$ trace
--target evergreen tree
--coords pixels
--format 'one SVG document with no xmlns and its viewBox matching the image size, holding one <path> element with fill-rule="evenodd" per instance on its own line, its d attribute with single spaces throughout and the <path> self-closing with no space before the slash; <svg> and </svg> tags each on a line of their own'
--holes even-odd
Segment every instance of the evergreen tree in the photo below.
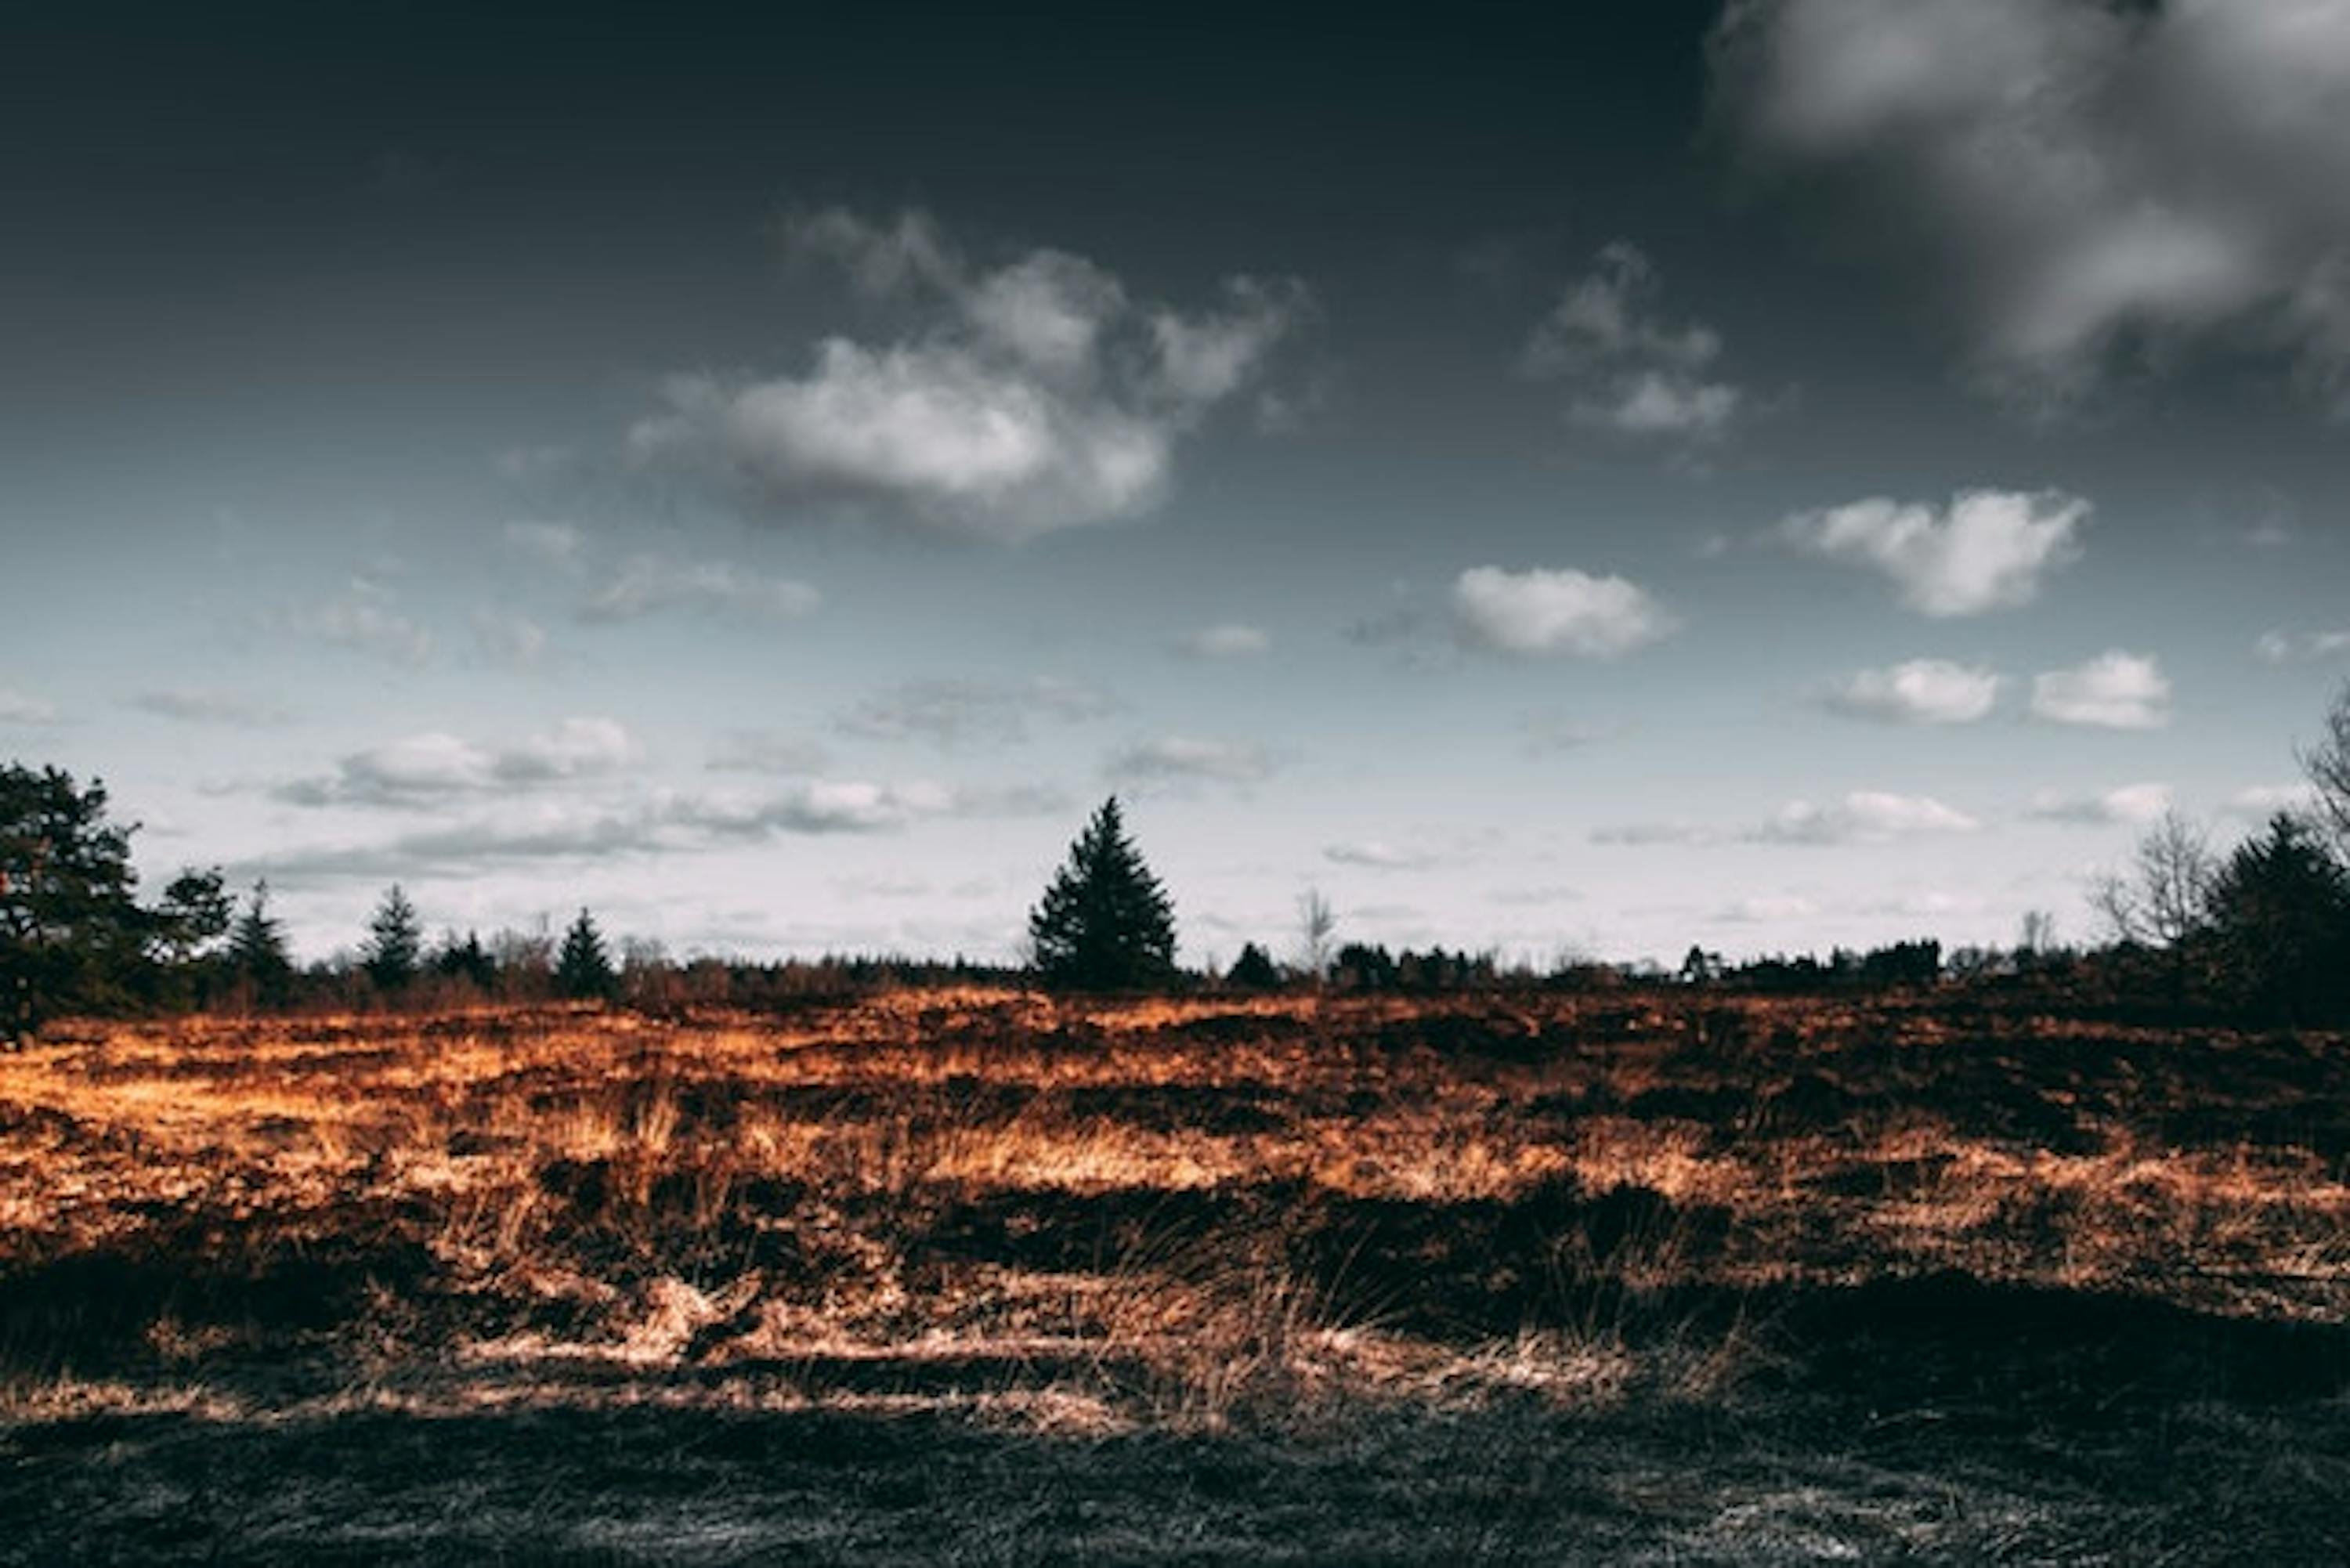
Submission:
<svg viewBox="0 0 2350 1568">
<path fill-rule="evenodd" d="M 404 989 L 416 976 L 422 953 L 422 931 L 416 909 L 398 884 L 390 887 L 369 922 L 369 940 L 362 950 L 362 966 L 379 991 L 391 992 Z"/>
<path fill-rule="evenodd" d="M 1237 989 L 1269 990 L 1277 988 L 1281 982 L 1281 973 L 1268 952 L 1254 941 L 1246 942 L 1226 975 L 1227 984 Z"/>
<path fill-rule="evenodd" d="M 1067 859 L 1030 916 L 1029 928 L 1036 969 L 1047 985 L 1084 990 L 1135 989 L 1162 983 L 1172 975 L 1175 936 L 1170 900 L 1126 835 L 1118 804 L 1114 794 L 1102 805 L 1072 846 Z"/>
<path fill-rule="evenodd" d="M 484 993 L 492 990 L 497 979 L 497 967 L 494 960 L 475 931 L 470 930 L 461 942 L 452 929 L 444 933 L 433 962 L 434 971 L 444 977 L 465 980 Z"/>
<path fill-rule="evenodd" d="M 262 1000 L 274 1002 L 283 999 L 293 970 L 281 925 L 267 910 L 268 891 L 265 880 L 256 881 L 244 909 L 230 930 L 227 958 L 230 970 Z"/>
<path fill-rule="evenodd" d="M 575 999 L 608 999 L 617 992 L 617 978 L 599 931 L 588 909 L 582 908 L 576 921 L 567 930 L 556 965 L 556 981 L 563 995 Z"/>
<path fill-rule="evenodd" d="M 205 947 L 229 932 L 234 910 L 234 902 L 225 888 L 220 868 L 205 870 L 184 869 L 167 886 L 162 901 L 151 917 L 155 938 L 170 963 L 184 967 L 204 956 Z"/>
<path fill-rule="evenodd" d="M 2223 979 L 2242 1001 L 2297 1022 L 2350 1008 L 2350 872 L 2329 853 L 2309 824 L 2288 814 L 2277 814 L 2262 835 L 2241 845 L 2213 877 L 2208 897 L 2210 916 L 2219 941 Z"/>
<path fill-rule="evenodd" d="M 67 1009 L 99 1009 L 121 1001 L 126 983 L 140 969 L 155 918 L 136 905 L 129 842 L 134 828 L 107 822 L 107 792 L 99 780 L 82 789 L 63 769 L 0 766 L 0 1040 L 21 1040 L 46 1018 Z"/>
</svg>

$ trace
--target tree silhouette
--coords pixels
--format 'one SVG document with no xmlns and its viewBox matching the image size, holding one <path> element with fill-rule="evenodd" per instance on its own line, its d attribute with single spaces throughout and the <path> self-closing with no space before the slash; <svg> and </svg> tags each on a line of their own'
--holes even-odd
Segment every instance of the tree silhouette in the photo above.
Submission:
<svg viewBox="0 0 2350 1568">
<path fill-rule="evenodd" d="M 2209 891 L 2209 909 L 2220 942 L 2224 979 L 2242 1001 L 2298 1022 L 2340 1008 L 2350 996 L 2350 872 L 2330 855 L 2307 822 L 2282 812 L 2272 818 L 2265 833 L 2241 845 L 2215 874 Z"/>
<path fill-rule="evenodd" d="M 583 907 L 566 934 L 557 961 L 556 980 L 563 995 L 577 1000 L 609 998 L 617 992 L 617 976 L 610 962 L 602 938 L 588 910 Z"/>
<path fill-rule="evenodd" d="M 2316 793 L 2316 813 L 2340 848 L 2350 853 L 2350 683 L 2345 683 L 2334 698 L 2325 718 L 2324 736 L 2317 743 L 2300 752 L 2300 760 Z"/>
<path fill-rule="evenodd" d="M 1267 951 L 1253 940 L 1246 943 L 1226 975 L 1226 982 L 1236 989 L 1263 990 L 1275 989 L 1281 984 L 1282 975 Z"/>
<path fill-rule="evenodd" d="M 216 867 L 203 871 L 184 868 L 166 888 L 161 902 L 151 916 L 154 939 L 171 962 L 184 966 L 203 956 L 203 950 L 229 931 L 235 907 L 225 888 L 222 871 Z"/>
<path fill-rule="evenodd" d="M 403 990 L 417 974 L 422 952 L 422 931 L 415 908 L 397 883 L 389 888 L 369 923 L 369 940 L 362 950 L 362 966 L 378 989 L 389 992 Z"/>
<path fill-rule="evenodd" d="M 156 919 L 134 901 L 136 876 L 130 863 L 130 827 L 107 822 L 107 791 L 98 779 L 83 789 L 63 769 L 0 766 L 0 1035 L 20 1041 L 55 1012 L 72 1008 L 100 1008 L 121 999 L 123 983 L 140 968 Z"/>
<path fill-rule="evenodd" d="M 232 973 L 250 988 L 253 994 L 266 1002 L 282 1001 L 293 969 L 280 923 L 267 912 L 268 890 L 265 880 L 256 881 L 244 910 L 230 930 L 227 958 Z"/>
<path fill-rule="evenodd" d="M 1317 987 L 1327 978 L 1332 963 L 1332 945 L 1337 919 L 1329 903 L 1318 888 L 1309 888 L 1300 894 L 1297 902 L 1300 940 L 1300 967 Z"/>
<path fill-rule="evenodd" d="M 435 971 L 444 977 L 466 981 L 484 992 L 488 992 L 497 981 L 497 967 L 494 960 L 475 931 L 470 929 L 462 942 L 452 930 L 446 930 L 432 961 Z"/>
<path fill-rule="evenodd" d="M 1093 990 L 1137 989 L 1162 983 L 1172 974 L 1175 937 L 1170 899 L 1127 836 L 1116 795 L 1107 799 L 1072 846 L 1067 859 L 1031 914 L 1029 927 L 1036 970 L 1047 984 L 1065 989 Z"/>
</svg>

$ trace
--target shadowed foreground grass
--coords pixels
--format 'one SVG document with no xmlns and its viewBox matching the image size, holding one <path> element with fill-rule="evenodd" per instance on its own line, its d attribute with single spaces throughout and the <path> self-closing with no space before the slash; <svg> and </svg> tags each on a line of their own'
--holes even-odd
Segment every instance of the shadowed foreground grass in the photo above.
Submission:
<svg viewBox="0 0 2350 1568">
<path fill-rule="evenodd" d="M 1009 993 L 907 992 L 777 1016 L 525 1012 L 87 1030 L 0 1062 L 0 1561 L 1370 1562 L 2342 1561 L 2350 1548 L 2350 1054 L 2334 1036 L 2180 1034 L 1959 1006 L 1506 996 L 1409 1003 L 1325 999 L 1065 1004 Z"/>
</svg>

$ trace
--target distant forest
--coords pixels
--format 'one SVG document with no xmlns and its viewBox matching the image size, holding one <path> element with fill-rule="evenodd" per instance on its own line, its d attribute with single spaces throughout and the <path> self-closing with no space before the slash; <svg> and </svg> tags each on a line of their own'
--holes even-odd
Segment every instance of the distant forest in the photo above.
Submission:
<svg viewBox="0 0 2350 1568">
<path fill-rule="evenodd" d="M 265 1010 L 341 1011 L 575 1000 L 655 1007 L 714 1004 L 754 1008 L 896 986 L 987 983 L 1085 992 L 1325 990 L 1403 995 L 1505 987 L 1596 989 L 1677 986 L 1795 994 L 1968 985 L 2068 1004 L 2223 1016 L 2284 1025 L 2350 1022 L 2350 684 L 2332 702 L 2318 742 L 2300 752 L 2310 799 L 2224 850 L 2192 819 L 2167 812 L 2089 892 L 2103 929 L 2093 944 L 2061 945 L 2045 913 L 2026 914 L 2013 946 L 1950 949 L 1928 937 L 1866 950 L 1752 958 L 1737 963 L 1693 944 L 1676 966 L 1564 959 L 1547 967 L 1500 964 L 1492 954 L 1340 941 L 1337 918 L 1317 893 L 1301 897 L 1294 947 L 1280 956 L 1252 941 L 1228 967 L 1185 970 L 1176 961 L 1175 904 L 1128 833 L 1115 796 L 1096 810 L 1031 912 L 1020 964 L 930 957 L 842 956 L 767 962 L 701 956 L 677 961 L 650 940 L 608 938 L 586 908 L 564 929 L 427 934 L 416 907 L 399 885 L 386 888 L 357 948 L 326 962 L 295 963 L 265 882 L 233 895 L 220 869 L 183 868 L 151 903 L 140 901 L 128 826 L 110 820 L 107 788 L 54 767 L 0 765 L 0 1032 L 20 1043 L 54 1017 Z"/>
</svg>

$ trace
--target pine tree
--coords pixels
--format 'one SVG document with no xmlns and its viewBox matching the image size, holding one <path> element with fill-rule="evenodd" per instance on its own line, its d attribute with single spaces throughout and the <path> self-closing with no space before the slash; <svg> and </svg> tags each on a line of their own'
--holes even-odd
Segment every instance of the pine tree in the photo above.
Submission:
<svg viewBox="0 0 2350 1568">
<path fill-rule="evenodd" d="M 1277 988 L 1281 983 L 1281 973 L 1268 952 L 1255 942 L 1250 941 L 1245 944 L 1225 977 L 1227 984 L 1237 989 L 1269 990 Z"/>
<path fill-rule="evenodd" d="M 1135 989 L 1163 983 L 1172 973 L 1175 941 L 1171 902 L 1127 836 L 1117 797 L 1106 800 L 1071 847 L 1068 858 L 1030 916 L 1029 928 L 1037 971 L 1048 985 L 1084 990 Z"/>
<path fill-rule="evenodd" d="M 422 952 L 422 929 L 415 909 L 398 884 L 390 887 L 369 923 L 369 940 L 362 951 L 362 965 L 378 990 L 388 992 L 403 990 L 416 976 Z"/>
<path fill-rule="evenodd" d="M 564 996 L 580 1000 L 610 998 L 617 991 L 617 978 L 599 931 L 588 909 L 583 908 L 567 932 L 556 965 L 556 980 Z"/>
<path fill-rule="evenodd" d="M 168 885 L 161 902 L 150 915 L 153 937 L 170 963 L 184 969 L 204 956 L 205 947 L 229 932 L 234 916 L 234 901 L 226 890 L 220 868 L 205 870 L 185 868 Z"/>
<path fill-rule="evenodd" d="M 282 1000 L 292 968 L 280 923 L 267 913 L 268 888 L 265 880 L 256 881 L 243 914 L 237 918 L 230 932 L 227 959 L 232 972 L 252 988 L 254 993 L 265 1001 Z"/>
<path fill-rule="evenodd" d="M 2330 854 L 2310 825 L 2289 814 L 2272 818 L 2265 833 L 2241 845 L 2213 877 L 2209 895 L 2210 915 L 2220 943 L 2225 982 L 2245 1002 L 2298 1022 L 2338 1012 L 2350 1003 L 2350 872 Z"/>
<path fill-rule="evenodd" d="M 441 976 L 466 981 L 484 992 L 490 992 L 497 979 L 497 965 L 475 931 L 470 930 L 461 942 L 452 930 L 445 930 L 432 966 Z"/>
<path fill-rule="evenodd" d="M 113 825 L 107 817 L 108 794 L 100 780 L 81 788 L 63 769 L 0 766 L 0 1044 L 30 1034 L 44 1019 L 66 1009 L 101 1009 L 121 1001 L 141 964 L 154 917 L 135 903 L 130 840 L 136 826 Z"/>
</svg>

